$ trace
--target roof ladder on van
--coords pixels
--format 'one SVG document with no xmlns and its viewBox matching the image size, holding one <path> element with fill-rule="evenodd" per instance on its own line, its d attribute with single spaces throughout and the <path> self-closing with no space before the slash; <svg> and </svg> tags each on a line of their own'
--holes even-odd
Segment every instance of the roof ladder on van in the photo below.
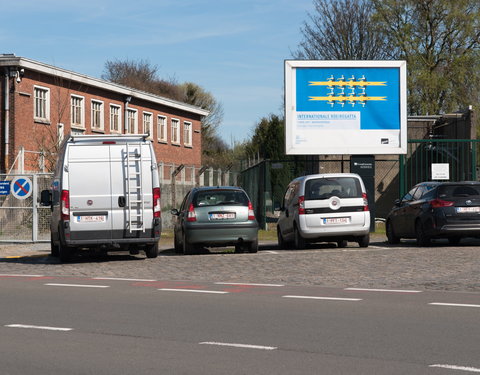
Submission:
<svg viewBox="0 0 480 375">
<path fill-rule="evenodd" d="M 132 143 L 126 142 L 126 183 L 127 205 L 127 224 L 129 232 L 137 231 L 141 231 L 145 232 L 144 217 L 144 204 L 142 186 L 142 156 L 141 143 Z"/>
</svg>

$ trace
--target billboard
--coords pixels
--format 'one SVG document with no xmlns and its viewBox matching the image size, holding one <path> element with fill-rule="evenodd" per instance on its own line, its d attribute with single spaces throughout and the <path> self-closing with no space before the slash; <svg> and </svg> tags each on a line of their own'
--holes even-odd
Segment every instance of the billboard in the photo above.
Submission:
<svg viewBox="0 0 480 375">
<path fill-rule="evenodd" d="M 286 154 L 309 154 L 322 155 L 345 154 L 405 154 L 407 149 L 406 76 L 406 61 L 328 61 L 306 60 L 285 60 L 285 108 Z"/>
</svg>

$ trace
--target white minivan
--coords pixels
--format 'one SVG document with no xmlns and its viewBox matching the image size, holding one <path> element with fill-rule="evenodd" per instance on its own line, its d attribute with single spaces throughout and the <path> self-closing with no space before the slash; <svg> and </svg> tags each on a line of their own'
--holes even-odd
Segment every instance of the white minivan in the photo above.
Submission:
<svg viewBox="0 0 480 375">
<path fill-rule="evenodd" d="M 348 241 L 357 242 L 360 247 L 368 247 L 369 243 L 370 219 L 366 190 L 363 181 L 359 175 L 351 173 L 337 173 L 333 174 L 318 174 L 299 177 L 290 182 L 285 193 L 277 226 L 278 246 L 283 249 L 293 242 L 296 249 L 303 249 L 307 242 L 336 242 L 339 247 L 346 247 Z"/>
<path fill-rule="evenodd" d="M 41 205 L 51 205 L 51 255 L 60 257 L 61 261 L 69 261 L 75 249 L 88 248 L 98 248 L 106 250 L 124 250 L 136 255 L 140 249 L 145 251 L 147 258 L 157 258 L 161 227 L 160 187 L 154 150 L 146 135 L 71 135 L 61 144 L 51 189 L 42 191 Z"/>
</svg>

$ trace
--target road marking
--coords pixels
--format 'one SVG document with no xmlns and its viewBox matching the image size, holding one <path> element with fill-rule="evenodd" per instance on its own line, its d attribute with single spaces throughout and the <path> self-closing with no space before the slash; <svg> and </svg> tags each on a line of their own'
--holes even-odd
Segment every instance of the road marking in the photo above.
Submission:
<svg viewBox="0 0 480 375">
<path fill-rule="evenodd" d="M 103 285 L 91 285 L 73 284 L 66 284 L 52 283 L 48 283 L 43 285 L 50 286 L 60 286 L 71 287 L 90 288 L 108 288 L 111 286 Z"/>
<path fill-rule="evenodd" d="M 286 298 L 306 299 L 326 300 L 341 301 L 360 301 L 363 299 L 353 298 L 345 298 L 329 297 L 325 297 L 307 296 L 306 296 L 286 295 L 281 297 Z"/>
<path fill-rule="evenodd" d="M 126 281 L 145 282 L 154 282 L 158 280 L 150 279 L 143 279 L 125 278 L 106 277 L 94 277 L 93 280 L 107 280 L 122 281 Z"/>
<path fill-rule="evenodd" d="M 262 253 L 276 254 L 280 254 L 276 251 L 263 251 Z"/>
<path fill-rule="evenodd" d="M 346 288 L 343 290 L 352 291 L 364 291 L 383 292 L 402 293 L 420 293 L 423 291 L 411 290 L 406 290 L 386 289 L 378 289 L 360 288 Z"/>
<path fill-rule="evenodd" d="M 204 290 L 186 289 L 174 289 L 166 288 L 157 289 L 160 291 L 166 291 L 183 292 L 202 293 L 221 294 L 227 294 L 230 292 L 222 291 L 216 291 Z"/>
<path fill-rule="evenodd" d="M 242 348 L 254 349 L 265 350 L 273 350 L 277 349 L 277 347 L 267 346 L 251 345 L 243 344 L 230 343 L 214 342 L 201 342 L 198 344 L 203 345 L 209 345 L 224 346 Z"/>
<path fill-rule="evenodd" d="M 428 367 L 438 368 L 442 368 L 456 370 L 472 372 L 480 373 L 480 369 L 478 368 L 463 366 L 459 366 L 444 364 L 433 364 L 435 365 L 431 365 Z"/>
<path fill-rule="evenodd" d="M 466 304 L 448 303 L 429 303 L 429 305 L 446 306 L 463 307 L 473 307 L 480 308 L 480 305 L 472 304 Z"/>
<path fill-rule="evenodd" d="M 215 284 L 220 285 L 232 285 L 251 286 L 256 286 L 275 287 L 282 287 L 285 285 L 281 284 L 270 284 L 252 283 L 238 283 L 220 282 L 215 282 Z"/>
<path fill-rule="evenodd" d="M 53 327 L 47 326 L 25 325 L 21 324 L 11 324 L 9 325 L 5 325 L 5 327 L 13 328 L 17 328 L 36 329 L 44 330 L 61 331 L 71 331 L 74 329 L 72 328 Z"/>
<path fill-rule="evenodd" d="M 45 277 L 42 275 L 31 275 L 15 274 L 0 274 L 0 277 Z"/>
</svg>

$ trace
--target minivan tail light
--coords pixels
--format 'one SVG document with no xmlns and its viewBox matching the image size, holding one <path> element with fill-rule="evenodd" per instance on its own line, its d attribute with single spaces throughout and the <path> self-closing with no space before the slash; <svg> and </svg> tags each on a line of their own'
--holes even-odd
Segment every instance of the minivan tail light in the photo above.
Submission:
<svg viewBox="0 0 480 375">
<path fill-rule="evenodd" d="M 154 218 L 158 218 L 161 217 L 161 206 L 160 202 L 161 198 L 160 188 L 153 188 L 153 214 Z"/>
<path fill-rule="evenodd" d="M 69 191 L 67 190 L 62 190 L 61 195 L 61 219 L 64 220 L 69 220 L 70 218 L 70 208 L 69 195 Z"/>
<path fill-rule="evenodd" d="M 298 206 L 299 206 L 298 210 L 298 214 L 301 215 L 305 214 L 305 197 L 303 196 L 299 196 L 298 201 Z"/>
<path fill-rule="evenodd" d="M 196 213 L 194 208 L 193 203 L 191 203 L 188 210 L 187 217 L 187 221 L 190 222 L 195 222 L 196 220 Z"/>
<path fill-rule="evenodd" d="M 363 202 L 364 206 L 363 207 L 363 211 L 369 211 L 368 200 L 367 195 L 366 193 L 362 193 Z"/>
<path fill-rule="evenodd" d="M 253 206 L 251 202 L 249 200 L 248 205 L 248 220 L 255 220 L 255 216 Z"/>
<path fill-rule="evenodd" d="M 454 202 L 450 201 L 447 201 L 439 199 L 435 199 L 429 202 L 432 208 L 449 207 L 454 205 Z"/>
</svg>

